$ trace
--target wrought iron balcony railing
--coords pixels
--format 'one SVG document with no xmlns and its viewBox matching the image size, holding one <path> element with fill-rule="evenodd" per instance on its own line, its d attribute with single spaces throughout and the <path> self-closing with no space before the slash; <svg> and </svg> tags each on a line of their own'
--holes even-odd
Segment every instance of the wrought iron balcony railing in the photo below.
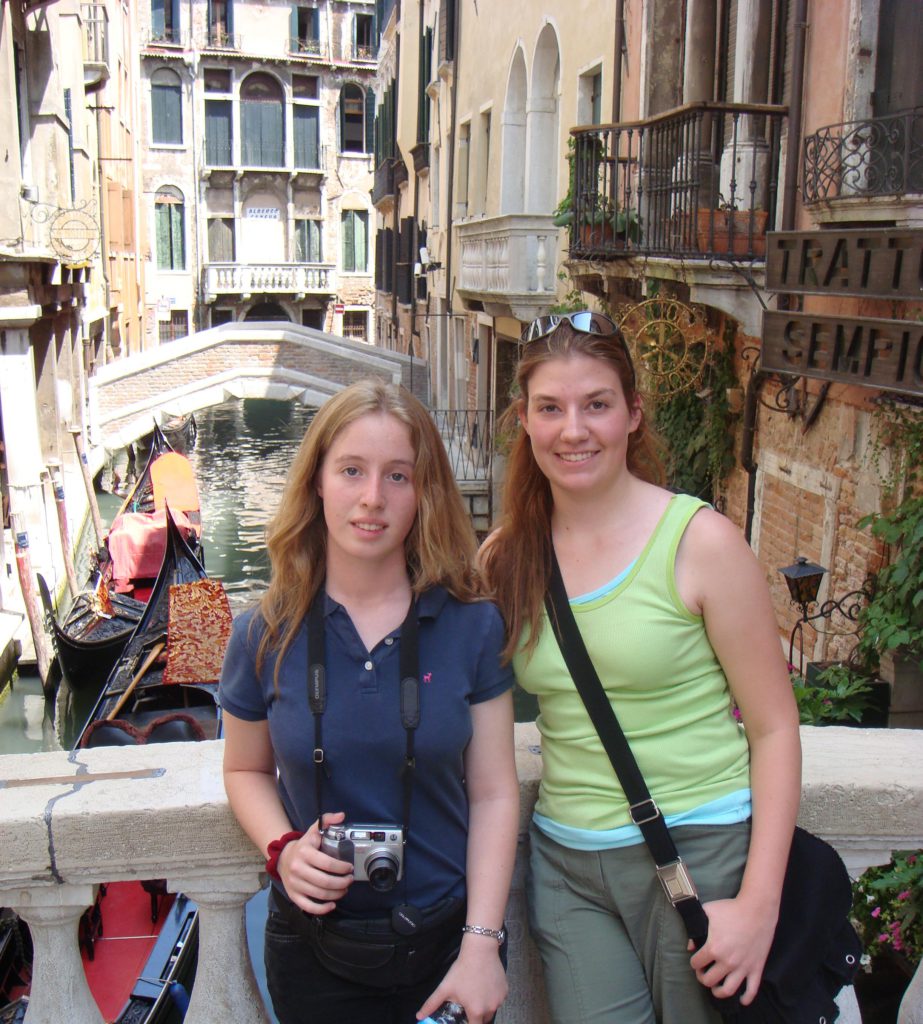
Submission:
<svg viewBox="0 0 923 1024">
<path fill-rule="evenodd" d="M 611 259 L 641 255 L 689 258 L 758 259 L 765 254 L 765 231 L 771 227 L 777 192 L 780 145 L 787 108 L 778 106 L 703 102 L 688 105 L 645 120 L 573 129 L 569 198 L 557 212 L 556 223 L 570 226 L 569 254 L 572 259 Z"/>
<path fill-rule="evenodd" d="M 432 415 L 445 443 L 455 478 L 459 482 L 484 482 L 490 479 L 493 444 L 493 413 L 489 410 L 451 409 L 432 409 Z"/>
<path fill-rule="evenodd" d="M 232 33 L 222 26 L 218 25 L 209 25 L 207 30 L 204 42 L 204 48 L 240 51 L 242 47 L 240 34 Z"/>
<path fill-rule="evenodd" d="M 805 138 L 803 166 L 803 201 L 807 204 L 857 198 L 896 197 L 923 192 L 923 107 L 917 107 L 894 115 L 828 126 Z"/>
</svg>

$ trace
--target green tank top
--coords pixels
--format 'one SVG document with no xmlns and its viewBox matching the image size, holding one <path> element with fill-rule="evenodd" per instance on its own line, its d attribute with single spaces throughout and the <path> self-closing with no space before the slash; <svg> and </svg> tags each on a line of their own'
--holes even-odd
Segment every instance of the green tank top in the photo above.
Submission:
<svg viewBox="0 0 923 1024">
<path fill-rule="evenodd" d="M 706 504 L 686 494 L 673 497 L 646 546 L 624 579 L 612 590 L 591 601 L 572 606 L 580 632 L 652 794 L 664 814 L 682 813 L 749 786 L 749 752 L 745 734 L 735 719 L 726 678 L 706 635 L 703 618 L 688 611 L 675 585 L 675 554 L 691 517 Z M 519 685 L 539 698 L 538 727 L 542 737 L 543 772 L 536 811 L 564 825 L 593 830 L 613 829 L 629 823 L 628 806 L 617 778 L 567 670 L 544 614 L 540 638 L 532 657 L 527 660 L 520 647 L 513 664 Z"/>
</svg>

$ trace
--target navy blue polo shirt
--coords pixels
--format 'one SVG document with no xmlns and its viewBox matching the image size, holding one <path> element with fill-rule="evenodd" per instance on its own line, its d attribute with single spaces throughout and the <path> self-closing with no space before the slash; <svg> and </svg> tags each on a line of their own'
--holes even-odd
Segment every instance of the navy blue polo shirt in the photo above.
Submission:
<svg viewBox="0 0 923 1024">
<path fill-rule="evenodd" d="M 421 595 L 418 604 L 421 721 L 414 738 L 417 766 L 412 793 L 409 843 L 405 851 L 405 879 L 390 893 L 375 893 L 367 883 L 354 883 L 339 905 L 345 911 L 368 912 L 407 902 L 424 908 L 447 896 L 464 896 L 468 805 L 465 788 L 463 756 L 472 733 L 470 706 L 501 695 L 513 685 L 512 669 L 499 661 L 505 638 L 499 613 L 490 602 L 461 603 L 438 586 Z M 404 796 L 400 774 L 406 749 L 406 733 L 401 723 L 399 693 L 400 627 L 367 652 L 345 608 L 327 596 L 325 610 L 327 705 L 323 718 L 323 742 L 330 776 L 323 779 L 323 811 L 345 811 L 347 822 L 401 823 Z M 279 793 L 293 827 L 304 831 L 318 818 L 313 761 L 314 726 L 307 695 L 307 628 L 304 622 L 280 665 L 278 693 L 273 684 L 275 657 L 267 658 L 258 677 L 254 659 L 263 625 L 257 611 L 249 610 L 235 620 L 219 687 L 220 705 L 234 716 L 247 721 L 267 720 L 279 775 Z"/>
</svg>

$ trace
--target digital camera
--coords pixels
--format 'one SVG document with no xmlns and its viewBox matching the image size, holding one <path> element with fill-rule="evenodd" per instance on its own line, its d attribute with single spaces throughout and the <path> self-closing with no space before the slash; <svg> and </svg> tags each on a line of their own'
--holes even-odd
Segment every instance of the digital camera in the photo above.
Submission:
<svg viewBox="0 0 923 1024">
<path fill-rule="evenodd" d="M 380 892 L 391 891 L 402 877 L 404 857 L 404 831 L 402 825 L 390 824 L 353 824 L 330 825 L 321 832 L 321 849 L 331 857 L 354 864 L 354 880 L 368 882 L 373 889 Z"/>
</svg>

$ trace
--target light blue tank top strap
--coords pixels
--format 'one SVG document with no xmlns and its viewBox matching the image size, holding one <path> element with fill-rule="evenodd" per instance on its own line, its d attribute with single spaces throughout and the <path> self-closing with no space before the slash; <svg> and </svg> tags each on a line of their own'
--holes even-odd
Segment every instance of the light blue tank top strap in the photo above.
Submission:
<svg viewBox="0 0 923 1024">
<path fill-rule="evenodd" d="M 613 579 L 595 590 L 568 600 L 571 605 L 578 605 L 588 603 L 598 599 L 615 590 L 629 575 L 637 562 L 636 558 L 621 572 Z"/>
</svg>

